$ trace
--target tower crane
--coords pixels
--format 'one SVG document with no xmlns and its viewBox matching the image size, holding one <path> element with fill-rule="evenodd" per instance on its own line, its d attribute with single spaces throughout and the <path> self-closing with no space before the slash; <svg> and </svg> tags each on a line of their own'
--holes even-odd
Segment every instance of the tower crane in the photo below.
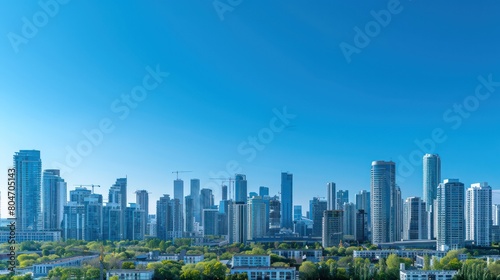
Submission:
<svg viewBox="0 0 500 280">
<path fill-rule="evenodd" d="M 172 173 L 176 173 L 177 177 L 176 175 L 177 181 L 179 178 L 179 173 L 184 173 L 193 172 L 191 171 L 172 171 Z"/>
<path fill-rule="evenodd" d="M 73 185 L 75 186 L 86 187 L 90 187 L 88 186 L 92 187 L 92 194 L 94 194 L 94 187 L 100 187 L 100 185 L 89 184 L 85 185 L 83 184 L 79 184 L 81 185 Z"/>
<path fill-rule="evenodd" d="M 224 183 L 227 182 L 229 183 L 228 195 L 229 199 L 230 199 L 234 198 L 230 195 L 232 194 L 231 189 L 235 187 L 234 186 L 235 178 L 229 177 L 227 178 L 223 177 L 219 177 L 221 178 L 208 178 L 211 180 L 221 180 L 221 188 Z M 233 182 L 233 185 L 231 185 L 231 182 Z"/>
</svg>

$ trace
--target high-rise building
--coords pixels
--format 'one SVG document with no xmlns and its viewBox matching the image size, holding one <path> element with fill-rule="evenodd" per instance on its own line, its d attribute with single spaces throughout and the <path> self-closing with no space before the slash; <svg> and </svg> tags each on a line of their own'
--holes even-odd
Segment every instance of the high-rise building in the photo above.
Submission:
<svg viewBox="0 0 500 280">
<path fill-rule="evenodd" d="M 228 186 L 226 185 L 222 185 L 221 189 L 222 191 L 222 199 L 220 200 L 224 201 L 227 201 L 228 199 Z"/>
<path fill-rule="evenodd" d="M 427 206 L 427 211 L 429 211 L 431 207 L 433 202 L 437 197 L 437 188 L 441 181 L 441 161 L 439 155 L 435 154 L 425 154 L 423 157 L 423 195 L 424 193 L 423 200 Z"/>
<path fill-rule="evenodd" d="M 356 212 L 356 217 L 355 236 L 355 240 L 359 242 L 360 243 L 362 243 L 367 240 L 368 235 L 367 220 L 367 215 L 364 209 L 358 209 Z"/>
<path fill-rule="evenodd" d="M 328 202 L 327 209 L 330 210 L 335 210 L 336 208 L 336 184 L 333 182 L 329 182 L 331 183 L 327 183 L 327 204 Z"/>
<path fill-rule="evenodd" d="M 300 205 L 295 205 L 294 208 L 294 221 L 296 221 L 302 219 L 302 206 Z"/>
<path fill-rule="evenodd" d="M 356 205 L 353 203 L 344 203 L 343 208 L 343 229 L 344 235 L 349 235 L 354 237 L 356 233 L 355 231 L 356 229 L 356 213 L 357 213 L 356 209 Z"/>
<path fill-rule="evenodd" d="M 494 204 L 492 207 L 492 215 L 493 225 L 498 226 L 500 226 L 500 204 Z"/>
<path fill-rule="evenodd" d="M 65 181 L 60 176 L 60 171 L 56 169 L 51 169 L 43 171 L 42 199 L 43 226 L 44 230 L 55 231 L 61 229 L 63 219 L 64 207 L 67 201 L 67 186 Z"/>
<path fill-rule="evenodd" d="M 327 247 L 338 246 L 343 238 L 343 210 L 326 210 L 323 215 L 322 224 L 323 224 L 322 229 L 322 246 L 326 248 Z"/>
<path fill-rule="evenodd" d="M 492 220 L 491 216 L 492 210 L 492 188 L 485 182 L 483 183 L 478 183 L 472 184 L 470 188 L 467 189 L 466 200 L 466 213 L 465 217 L 466 227 L 466 240 L 473 240 L 475 246 L 491 246 L 491 234 Z"/>
<path fill-rule="evenodd" d="M 322 235 L 323 229 L 323 221 L 324 213 L 327 209 L 327 201 L 314 197 L 310 202 L 310 206 L 311 220 L 313 221 L 312 234 L 313 237 L 321 237 Z"/>
<path fill-rule="evenodd" d="M 174 240 L 177 238 L 182 238 L 183 236 L 184 228 L 183 209 L 182 205 L 178 199 L 173 199 L 169 201 L 169 210 L 170 218 L 172 222 L 172 229 L 168 232 L 167 236 L 168 236 L 170 240 Z"/>
<path fill-rule="evenodd" d="M 204 209 L 212 209 L 214 205 L 214 197 L 211 189 L 207 189 L 205 188 L 201 190 L 200 200 L 201 204 L 201 207 L 204 211 Z"/>
<path fill-rule="evenodd" d="M 109 195 L 108 199 L 109 203 L 116 203 L 120 206 L 121 210 L 121 221 L 120 219 L 121 227 L 121 237 L 126 236 L 127 221 L 125 215 L 126 217 L 127 199 L 127 178 L 118 178 L 113 186 L 112 185 L 109 191 Z"/>
<path fill-rule="evenodd" d="M 269 229 L 269 224 L 265 222 L 268 221 L 268 216 L 269 214 L 266 210 L 266 203 L 263 198 L 259 196 L 255 196 L 249 200 L 248 207 L 248 240 L 253 240 L 256 238 L 264 237 L 267 233 Z"/>
<path fill-rule="evenodd" d="M 259 196 L 263 197 L 268 196 L 269 196 L 269 188 L 264 186 L 260 186 L 259 191 Z"/>
<path fill-rule="evenodd" d="M 203 212 L 203 230 L 204 236 L 217 235 L 219 235 L 219 218 L 218 220 L 219 214 L 220 214 L 218 209 L 204 209 Z"/>
<path fill-rule="evenodd" d="M 403 217 L 403 240 L 422 240 L 428 238 L 428 217 L 426 209 L 426 203 L 419 197 L 410 197 L 406 199 L 404 204 Z"/>
<path fill-rule="evenodd" d="M 84 187 L 76 187 L 75 190 L 70 191 L 70 202 L 75 202 L 78 204 L 83 204 L 85 200 L 85 198 L 89 197 L 91 195 L 91 191 Z"/>
<path fill-rule="evenodd" d="M 281 172 L 281 228 L 293 229 L 293 174 L 285 172 Z"/>
<path fill-rule="evenodd" d="M 229 242 L 230 244 L 235 243 L 246 243 L 248 235 L 248 204 L 240 202 L 236 203 L 229 200 L 228 214 Z"/>
<path fill-rule="evenodd" d="M 281 226 L 281 203 L 278 196 L 275 196 L 270 198 L 269 203 L 269 235 L 273 235 L 280 232 Z"/>
<path fill-rule="evenodd" d="M 194 231 L 194 225 L 195 221 L 194 214 L 194 201 L 191 195 L 189 195 L 185 197 L 185 230 L 188 234 Z"/>
<path fill-rule="evenodd" d="M 371 171 L 371 205 L 372 239 L 372 243 L 375 244 L 398 241 L 401 239 L 402 231 L 402 206 L 401 193 L 399 189 L 396 185 L 395 176 L 395 163 L 391 161 L 373 161 Z"/>
<path fill-rule="evenodd" d="M 371 229 L 371 211 L 370 196 L 370 192 L 365 190 L 363 190 L 356 194 L 356 209 L 359 210 L 364 210 L 364 212 L 366 219 L 366 228 L 369 232 Z M 368 237 L 368 235 L 365 236 Z"/>
<path fill-rule="evenodd" d="M 437 250 L 444 251 L 463 248 L 465 239 L 464 201 L 465 193 L 464 184 L 458 181 L 458 179 L 446 179 L 438 186 L 437 199 L 437 208 L 436 210 L 438 214 Z"/>
<path fill-rule="evenodd" d="M 102 213 L 103 211 L 102 220 L 102 239 L 109 241 L 117 241 L 124 240 L 124 236 L 122 235 L 123 229 L 123 224 L 121 223 L 122 211 L 121 205 L 117 203 L 107 203 L 103 208 Z"/>
<path fill-rule="evenodd" d="M 68 202 L 64 207 L 63 225 L 62 236 L 64 240 L 72 239 L 81 240 L 85 240 L 85 208 L 83 204 L 79 204 L 75 202 Z"/>
<path fill-rule="evenodd" d="M 136 201 L 137 207 L 138 207 L 144 211 L 147 218 L 149 215 L 149 194 L 147 190 L 140 190 L 136 191 Z"/>
<path fill-rule="evenodd" d="M 84 198 L 85 220 L 85 241 L 94 241 L 103 240 L 102 236 L 103 226 L 103 199 L 101 194 L 92 194 Z"/>
<path fill-rule="evenodd" d="M 164 193 L 163 197 L 160 197 L 156 204 L 156 211 L 157 233 L 157 238 L 164 240 L 169 240 L 168 233 L 172 228 L 172 221 L 170 217 L 171 215 L 169 208 L 170 196 Z"/>
<path fill-rule="evenodd" d="M 345 203 L 349 203 L 349 194 L 348 190 L 338 190 L 336 196 L 336 209 L 338 210 L 342 210 Z"/>
<path fill-rule="evenodd" d="M 16 226 L 19 231 L 36 231 L 42 229 L 43 225 L 42 223 L 41 194 L 41 186 L 42 164 L 40 156 L 40 151 L 34 150 L 21 150 L 13 155 L 13 164 L 16 170 L 15 182 L 16 184 L 16 194 L 15 198 L 16 206 L 16 217 L 17 221 Z"/>
<path fill-rule="evenodd" d="M 126 208 L 126 213 L 127 225 L 126 234 L 127 232 L 126 239 L 129 240 L 144 240 L 146 224 L 146 220 L 145 211 L 141 208 L 135 203 L 130 203 L 130 206 Z"/>
<path fill-rule="evenodd" d="M 184 201 L 184 181 L 180 179 L 176 179 L 175 181 L 174 179 L 174 199 L 178 199 L 180 201 Z"/>
<path fill-rule="evenodd" d="M 191 179 L 190 184 L 190 194 L 193 200 L 193 205 L 194 217 L 195 221 L 201 224 L 201 216 L 200 195 L 200 180 L 198 179 Z"/>
<path fill-rule="evenodd" d="M 241 202 L 243 203 L 247 203 L 247 198 L 248 194 L 247 189 L 247 183 L 246 176 L 242 174 L 236 174 L 235 177 L 235 202 L 237 203 Z"/>
</svg>

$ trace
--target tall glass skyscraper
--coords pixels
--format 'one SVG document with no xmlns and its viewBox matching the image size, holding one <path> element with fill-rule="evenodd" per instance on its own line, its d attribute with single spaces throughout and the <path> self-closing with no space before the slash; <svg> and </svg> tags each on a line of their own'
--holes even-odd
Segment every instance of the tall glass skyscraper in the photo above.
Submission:
<svg viewBox="0 0 500 280">
<path fill-rule="evenodd" d="M 378 161 L 373 161 L 371 171 L 371 201 L 372 243 L 377 244 L 389 242 L 399 241 L 402 234 L 402 203 L 400 189 L 396 186 L 395 177 L 395 171 L 396 167 L 394 162 Z"/>
<path fill-rule="evenodd" d="M 246 176 L 242 174 L 236 174 L 235 177 L 235 202 L 238 203 L 247 203 L 248 192 L 247 191 L 247 183 Z"/>
<path fill-rule="evenodd" d="M 15 153 L 13 160 L 14 166 L 16 170 L 15 183 L 16 181 L 16 209 L 17 227 L 19 231 L 35 231 L 43 228 L 41 206 L 41 186 L 42 164 L 40 156 L 40 151 L 34 150 L 21 150 Z"/>
<path fill-rule="evenodd" d="M 437 199 L 437 241 L 437 250 L 444 251 L 456 249 L 460 249 L 464 247 L 465 235 L 464 202 L 465 193 L 464 184 L 457 179 L 446 179 L 438 186 Z"/>
<path fill-rule="evenodd" d="M 200 224 L 202 223 L 201 212 L 202 211 L 200 205 L 200 180 L 198 179 L 191 179 L 190 184 L 190 197 L 191 195 L 193 205 L 192 208 L 194 212 L 193 214 L 195 221 L 199 223 Z"/>
<path fill-rule="evenodd" d="M 331 183 L 327 183 L 327 209 L 330 210 L 336 210 L 336 184 L 333 182 L 329 182 Z"/>
<path fill-rule="evenodd" d="M 44 230 L 48 230 L 52 231 L 61 229 L 61 224 L 63 220 L 64 205 L 67 203 L 67 184 L 60 176 L 60 171 L 56 169 L 51 169 L 49 170 L 44 170 L 43 174 L 42 197 L 42 207 Z"/>
<path fill-rule="evenodd" d="M 177 199 L 182 202 L 184 201 L 184 181 L 180 179 L 176 179 L 175 181 L 174 179 L 174 199 Z"/>
<path fill-rule="evenodd" d="M 281 177 L 281 228 L 293 229 L 293 174 L 285 172 L 281 172 Z"/>
<path fill-rule="evenodd" d="M 437 188 L 441 181 L 441 161 L 439 155 L 435 154 L 425 154 L 423 158 L 423 199 L 426 204 L 427 210 L 428 211 L 432 208 L 433 202 L 437 197 Z"/>
</svg>

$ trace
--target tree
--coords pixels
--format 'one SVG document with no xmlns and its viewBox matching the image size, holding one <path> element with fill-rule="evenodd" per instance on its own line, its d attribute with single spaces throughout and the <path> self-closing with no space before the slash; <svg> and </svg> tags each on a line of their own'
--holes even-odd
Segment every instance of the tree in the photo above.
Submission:
<svg viewBox="0 0 500 280">
<path fill-rule="evenodd" d="M 110 278 L 109 280 L 119 280 L 119 276 L 116 275 L 111 277 Z"/>
<path fill-rule="evenodd" d="M 242 273 L 240 274 L 231 274 L 225 277 L 227 278 L 224 279 L 229 280 L 248 280 L 248 275 L 246 273 Z"/>
<path fill-rule="evenodd" d="M 226 268 L 221 262 L 214 260 L 208 262 L 204 262 L 204 269 L 202 273 L 203 279 L 209 279 L 216 280 L 225 279 L 226 269 Z"/>
<path fill-rule="evenodd" d="M 122 265 L 122 269 L 135 269 L 135 266 L 133 262 L 127 261 L 128 262 L 123 262 Z"/>
<path fill-rule="evenodd" d="M 431 268 L 430 262 L 430 258 L 429 255 L 424 255 L 424 263 L 423 270 L 430 270 Z"/>
<path fill-rule="evenodd" d="M 189 269 L 183 270 L 182 274 L 180 275 L 180 279 L 183 280 L 201 280 L 202 278 L 201 273 L 200 271 L 193 268 L 191 268 Z"/>
<path fill-rule="evenodd" d="M 299 269 L 299 275 L 301 280 L 313 280 L 317 279 L 319 274 L 318 271 L 318 270 L 315 264 L 309 261 L 304 261 L 306 262 L 303 262 Z"/>
</svg>

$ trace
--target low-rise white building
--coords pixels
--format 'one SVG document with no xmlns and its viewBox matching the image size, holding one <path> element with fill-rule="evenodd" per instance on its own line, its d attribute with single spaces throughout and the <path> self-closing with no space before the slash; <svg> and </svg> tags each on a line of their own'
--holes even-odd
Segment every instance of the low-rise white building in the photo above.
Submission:
<svg viewBox="0 0 500 280">
<path fill-rule="evenodd" d="M 118 276 L 120 280 L 149 280 L 153 279 L 154 271 L 152 270 L 143 270 L 123 269 L 120 269 L 116 270 L 109 270 L 106 275 L 106 278 L 109 279 L 113 276 Z"/>
<path fill-rule="evenodd" d="M 89 260 L 93 259 L 98 258 L 98 255 L 92 255 L 88 256 L 83 256 L 60 259 L 52 261 L 33 265 L 33 271 L 34 277 L 40 277 L 47 276 L 50 270 L 57 267 L 77 267 L 82 266 L 83 261 Z"/>
<path fill-rule="evenodd" d="M 451 280 L 458 272 L 459 271 L 449 270 L 401 270 L 400 273 L 400 280 L 426 280 L 430 279 L 439 280 Z"/>
<path fill-rule="evenodd" d="M 297 273 L 295 268 L 285 267 L 266 267 L 240 267 L 232 268 L 230 274 L 239 274 L 246 273 L 249 280 L 267 279 L 270 280 L 295 280 L 297 277 Z"/>
<path fill-rule="evenodd" d="M 323 251 L 322 250 L 310 249 L 306 249 L 302 250 L 298 249 L 275 249 L 277 250 L 272 250 L 272 253 L 289 259 L 293 259 L 297 260 L 297 263 L 301 263 L 303 259 L 316 263 L 320 262 L 323 255 Z"/>
<path fill-rule="evenodd" d="M 271 266 L 270 255 L 257 255 L 241 254 L 237 254 L 233 256 L 232 261 L 232 267 L 267 267 Z"/>
</svg>

